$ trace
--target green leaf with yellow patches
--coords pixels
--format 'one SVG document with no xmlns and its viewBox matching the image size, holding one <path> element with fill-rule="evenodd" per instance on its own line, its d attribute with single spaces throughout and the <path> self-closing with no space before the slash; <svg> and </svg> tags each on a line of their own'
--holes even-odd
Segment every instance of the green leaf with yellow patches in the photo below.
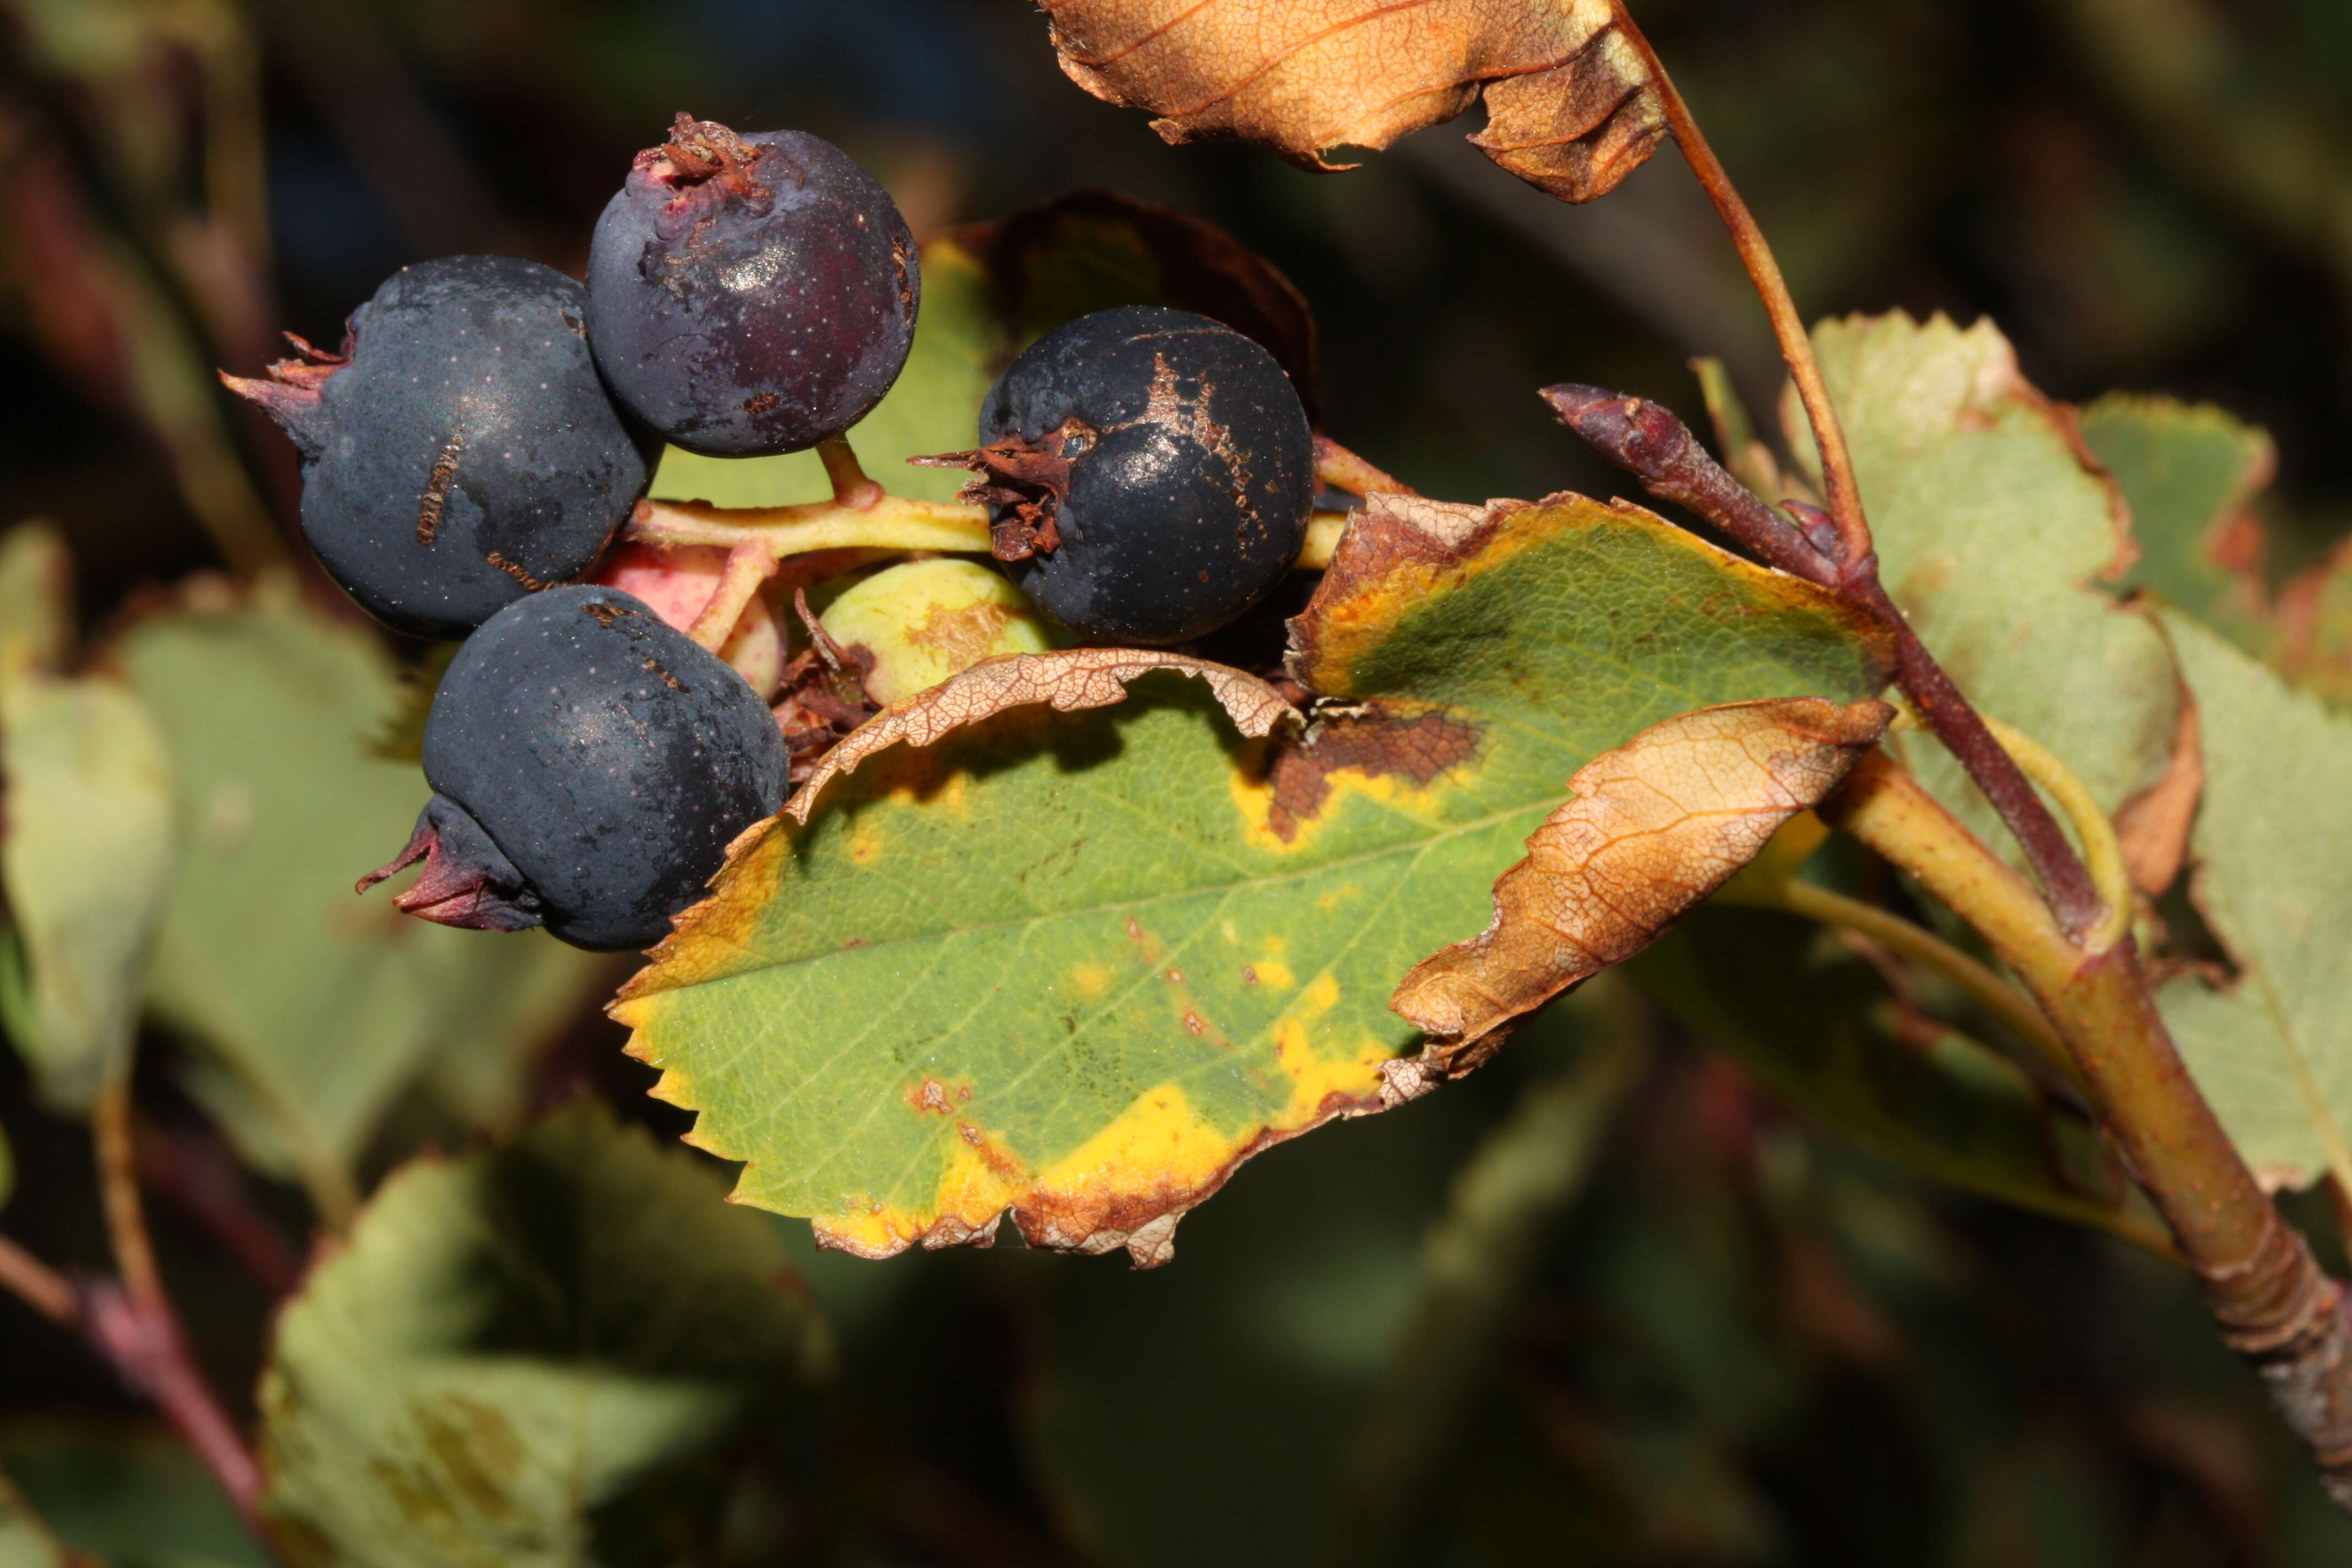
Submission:
<svg viewBox="0 0 2352 1568">
<path fill-rule="evenodd" d="M 2011 347 L 1989 321 L 1963 330 L 1940 315 L 1924 324 L 1901 314 L 1827 321 L 1814 333 L 1824 373 L 1845 426 L 1887 588 L 1957 684 L 1978 708 L 2040 739 L 2064 761 L 2110 814 L 2160 778 L 2172 753 L 2179 700 L 2170 659 L 2154 626 L 2100 585 L 2117 582 L 2132 559 L 2124 515 L 2105 475 L 2092 462 L 2071 416 L 2025 382 Z M 1888 741 L 1926 784 L 1990 843 L 2009 841 L 1972 782 L 1933 741 L 1916 734 Z M 1792 395 L 1783 412 L 1791 447 L 1818 472 L 1810 438 Z"/>
<path fill-rule="evenodd" d="M 903 744 L 861 747 L 854 772 L 829 777 L 801 824 L 783 816 L 745 836 L 714 889 L 615 1004 L 636 1054 L 664 1070 L 656 1094 L 699 1112 L 693 1141 L 744 1165 L 738 1199 L 814 1220 L 823 1241 L 869 1256 L 986 1238 L 1008 1209 L 1032 1245 L 1163 1260 L 1175 1221 L 1254 1151 L 1334 1118 L 1378 1110 L 1434 1086 L 1417 1034 L 1388 1008 L 1391 989 L 1421 957 L 1486 925 L 1493 885 L 1584 763 L 1658 721 L 1697 707 L 1791 695 L 1854 702 L 1884 684 L 1889 652 L 1874 628 L 1802 583 L 1740 562 L 1637 509 L 1567 497 L 1466 509 L 1391 498 L 1356 520 L 1312 606 L 1294 626 L 1293 676 L 1337 700 L 1304 729 L 1251 720 L 1260 738 L 1238 734 L 1228 712 L 1260 714 L 1237 673 L 1139 666 L 1119 675 L 1125 701 L 1067 702 L 987 665 L 960 679 L 1031 693 L 983 703 Z M 914 723 L 908 703 L 877 722 Z"/>
<path fill-rule="evenodd" d="M 708 1524 L 709 1489 L 679 1485 L 754 1410 L 769 1411 L 826 1364 L 829 1343 L 767 1223 L 719 1203 L 714 1175 L 691 1156 L 617 1124 L 603 1106 L 583 1100 L 530 1127 L 512 1145 L 453 1160 L 420 1159 L 388 1180 L 341 1247 L 319 1264 L 280 1317 L 261 1388 L 267 1517 L 288 1563 L 354 1568 L 556 1568 L 703 1558 L 690 1544 Z"/>
</svg>

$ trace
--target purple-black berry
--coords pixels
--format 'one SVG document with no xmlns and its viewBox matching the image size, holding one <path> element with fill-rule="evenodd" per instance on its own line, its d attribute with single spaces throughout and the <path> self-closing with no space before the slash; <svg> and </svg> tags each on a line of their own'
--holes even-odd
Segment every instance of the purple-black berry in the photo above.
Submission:
<svg viewBox="0 0 2352 1568">
<path fill-rule="evenodd" d="M 1313 434 L 1296 390 L 1272 356 L 1256 342 L 1209 319 L 1161 306 L 1128 306 L 1093 313 L 1055 330 L 1013 362 L 982 404 L 979 449 L 952 458 L 982 475 L 966 493 L 990 503 L 997 554 L 1030 598 L 1072 631 L 1097 642 L 1163 645 L 1193 639 L 1239 616 L 1264 595 L 1293 563 L 1304 543 L 1315 488 Z"/>
<path fill-rule="evenodd" d="M 397 902 L 403 910 L 442 923 L 496 931 L 542 925 L 562 940 L 590 949 L 645 949 L 669 933 L 672 917 L 699 900 L 737 833 L 779 810 L 787 789 L 787 752 L 771 710 L 735 671 L 630 595 L 602 586 L 570 586 L 533 595 L 495 616 L 459 648 L 436 694 L 424 736 L 423 769 L 435 792 L 400 858 L 361 881 L 362 889 L 421 858 L 427 871 Z"/>
<path fill-rule="evenodd" d="M 475 256 L 443 258 L 403 269 L 351 316 L 341 353 L 321 352 L 294 338 L 300 357 L 270 365 L 268 379 L 222 379 L 266 409 L 293 439 L 302 461 L 302 531 L 329 574 L 371 613 L 396 628 L 424 637 L 459 638 L 529 592 L 578 577 L 593 563 L 646 486 L 646 458 L 600 382 L 584 337 L 585 295 L 578 283 L 548 267 L 515 258 Z"/>
<path fill-rule="evenodd" d="M 742 135 L 680 114 L 667 142 L 642 153 L 593 229 L 587 272 L 589 338 L 599 364 L 622 404 L 666 440 L 703 456 L 752 457 L 802 450 L 841 433 L 872 408 L 893 384 L 910 350 L 920 295 L 919 264 L 911 235 L 887 191 L 841 150 L 807 132 L 782 131 Z"/>
</svg>

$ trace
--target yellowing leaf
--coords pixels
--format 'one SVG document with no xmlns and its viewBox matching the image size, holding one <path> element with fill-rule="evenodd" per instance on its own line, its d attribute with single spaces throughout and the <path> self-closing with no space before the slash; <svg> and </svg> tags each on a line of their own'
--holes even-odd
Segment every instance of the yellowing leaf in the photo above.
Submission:
<svg viewBox="0 0 2352 1568">
<path fill-rule="evenodd" d="M 1064 71 L 1093 96 L 1159 114 L 1153 128 L 1172 143 L 1216 136 L 1260 142 L 1306 167 L 1334 168 L 1322 154 L 1339 146 L 1386 147 L 1402 134 L 1462 114 L 1485 92 L 1489 125 L 1471 141 L 1508 171 L 1567 201 L 1597 199 L 1645 161 L 1667 131 L 1646 49 L 1627 35 L 1616 0 L 1306 0 L 1203 5 L 1200 0 L 1055 0 L 1046 6 Z"/>
<path fill-rule="evenodd" d="M 1411 1062 L 1422 1041 L 1385 1004 L 1406 969 L 1485 919 L 1491 881 L 1559 800 L 1574 770 L 1651 724 L 1715 703 L 1807 694 L 1851 703 L 1880 689 L 1890 658 L 1878 628 L 1803 583 L 1743 563 L 1638 509 L 1561 497 L 1464 509 L 1391 498 L 1356 520 L 1297 633 L 1292 673 L 1334 699 L 1298 733 L 1258 682 L 1160 655 L 1026 656 L 988 666 L 876 721 L 809 795 L 805 825 L 789 816 L 746 834 L 700 908 L 615 1004 L 635 1054 L 663 1069 L 656 1094 L 698 1111 L 694 1142 L 744 1166 L 738 1199 L 813 1219 L 824 1242 L 866 1255 L 986 1239 L 1007 1210 L 1034 1245 L 1164 1260 L 1176 1221 L 1258 1150 L 1337 1117 L 1376 1111 L 1434 1084 Z"/>
<path fill-rule="evenodd" d="M 1700 710 L 1655 725 L 1580 769 L 1569 782 L 1572 795 L 1528 841 L 1528 856 L 1495 882 L 1495 915 L 1484 933 L 1437 952 L 1409 972 L 1391 1000 L 1396 1012 L 1450 1047 L 1468 1044 L 1609 965 L 1633 955 L 1753 858 L 1783 823 L 1819 802 L 1884 731 L 1894 710 L 1874 700 L 1841 707 L 1814 698 L 1759 701 Z"/>
</svg>

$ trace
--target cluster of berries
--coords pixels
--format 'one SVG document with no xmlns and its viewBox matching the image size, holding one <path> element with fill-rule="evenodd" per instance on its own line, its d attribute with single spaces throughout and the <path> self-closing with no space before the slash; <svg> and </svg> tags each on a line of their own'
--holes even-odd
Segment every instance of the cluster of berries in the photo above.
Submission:
<svg viewBox="0 0 2352 1568">
<path fill-rule="evenodd" d="M 643 545 L 614 544 L 664 441 L 706 457 L 747 458 L 804 450 L 838 436 L 878 404 L 906 363 L 920 304 L 920 262 L 905 222 L 880 184 L 835 146 L 798 131 L 744 135 L 681 114 L 665 142 L 641 153 L 593 232 L 585 286 L 540 263 L 498 257 L 451 258 L 403 269 L 352 314 L 335 353 L 301 342 L 262 379 L 223 378 L 273 416 L 300 453 L 303 532 L 328 574 L 387 626 L 421 637 L 463 640 L 432 703 L 422 758 L 434 794 L 403 854 L 360 886 L 424 859 L 426 870 L 399 906 L 439 922 L 499 931 L 538 926 L 583 948 L 645 948 L 700 893 L 737 833 L 781 808 L 793 773 L 784 731 L 821 692 L 769 708 L 784 641 L 766 612 L 731 664 L 685 634 L 709 594 L 677 590 L 709 577 Z M 1170 645 L 1196 637 L 1248 609 L 1297 558 L 1313 499 L 1313 439 L 1296 390 L 1263 347 L 1207 319 L 1158 307 L 1126 307 L 1070 321 L 1018 356 L 985 400 L 976 449 L 926 460 L 977 469 L 967 495 L 990 504 L 995 559 L 1067 637 Z M 1019 604 L 1014 589 L 977 562 L 928 561 L 889 567 L 845 591 L 812 633 L 819 642 L 880 641 L 895 609 L 929 615 L 944 604 Z M 887 703 L 961 668 L 905 658 L 888 679 L 867 668 L 862 695 Z M 1024 605 L 1016 633 L 972 657 L 1049 646 Z"/>
</svg>

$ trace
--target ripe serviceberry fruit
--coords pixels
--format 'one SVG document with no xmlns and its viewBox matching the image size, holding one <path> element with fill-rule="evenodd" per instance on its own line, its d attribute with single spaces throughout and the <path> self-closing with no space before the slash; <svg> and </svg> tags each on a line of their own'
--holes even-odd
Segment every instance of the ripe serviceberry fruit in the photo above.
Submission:
<svg viewBox="0 0 2352 1568">
<path fill-rule="evenodd" d="M 1013 361 L 982 404 L 979 450 L 930 460 L 971 467 L 982 476 L 965 493 L 990 505 L 996 553 L 1029 596 L 1070 630 L 1094 641 L 1169 645 L 1196 637 L 1243 613 L 1278 580 L 1302 549 L 1315 490 L 1313 435 L 1296 390 L 1271 355 L 1257 343 L 1206 318 L 1160 306 L 1128 306 L 1093 313 L 1055 329 Z"/>
<path fill-rule="evenodd" d="M 328 573 L 366 609 L 395 628 L 426 637 L 459 638 L 527 593 L 578 577 L 592 564 L 646 486 L 646 460 L 600 381 L 584 337 L 585 298 L 580 284 L 548 267 L 517 258 L 471 256 L 428 261 L 398 272 L 351 316 L 341 353 L 327 353 L 290 336 L 299 357 L 269 365 L 268 379 L 222 378 L 269 413 L 291 437 L 302 459 L 302 531 Z"/>
<path fill-rule="evenodd" d="M 1044 651 L 1053 646 L 1045 627 L 1018 591 L 1000 574 L 976 563 L 950 558 L 908 563 L 885 569 L 844 591 L 820 616 L 821 627 L 861 668 L 864 689 L 884 705 L 927 689 L 985 659 L 1009 654 Z"/>
<path fill-rule="evenodd" d="M 599 364 L 622 404 L 666 439 L 694 453 L 720 457 L 763 456 L 804 449 L 842 432 L 873 407 L 894 384 L 910 349 L 921 289 L 914 241 L 892 199 L 866 171 L 829 142 L 793 130 L 739 136 L 725 127 L 680 114 L 667 142 L 638 154 L 622 190 L 609 203 L 593 230 L 587 271 L 589 337 Z"/>
<path fill-rule="evenodd" d="M 444 924 L 511 931 L 541 924 L 563 941 L 590 949 L 644 949 L 668 933 L 672 917 L 700 899 L 735 835 L 779 809 L 786 792 L 787 752 L 771 712 L 738 674 L 627 595 L 600 586 L 569 586 L 533 595 L 499 614 L 460 647 L 439 688 L 425 731 L 422 764 L 435 793 L 398 859 L 361 879 L 361 889 L 422 858 L 425 874 L 395 901 L 402 910 Z"/>
</svg>

